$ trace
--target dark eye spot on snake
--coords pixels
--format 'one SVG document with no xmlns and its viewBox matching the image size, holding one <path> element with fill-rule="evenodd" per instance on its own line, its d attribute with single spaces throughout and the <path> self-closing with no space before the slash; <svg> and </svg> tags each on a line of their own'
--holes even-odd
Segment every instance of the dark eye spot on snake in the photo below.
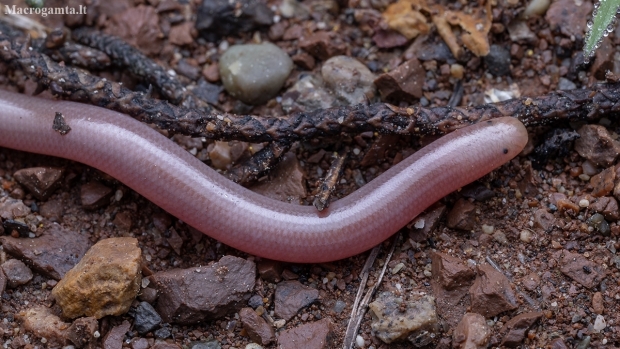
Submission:
<svg viewBox="0 0 620 349">
<path fill-rule="evenodd" d="M 507 154 L 508 153 L 508 149 L 506 148 L 504 148 L 503 151 L 504 154 Z"/>
</svg>

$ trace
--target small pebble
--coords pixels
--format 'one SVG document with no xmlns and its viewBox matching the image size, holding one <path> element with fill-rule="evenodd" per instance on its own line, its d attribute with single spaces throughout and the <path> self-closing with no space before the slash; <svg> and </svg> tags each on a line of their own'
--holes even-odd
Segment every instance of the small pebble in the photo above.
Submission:
<svg viewBox="0 0 620 349">
<path fill-rule="evenodd" d="M 258 307 L 264 305 L 262 297 L 259 295 L 253 295 L 248 301 L 248 305 L 253 308 L 255 309 Z"/>
<path fill-rule="evenodd" d="M 600 172 L 598 168 L 590 161 L 585 161 L 582 163 L 582 167 L 583 173 L 589 176 L 592 176 L 597 174 Z"/>
<path fill-rule="evenodd" d="M 495 76 L 502 76 L 506 75 L 510 73 L 510 60 L 511 62 L 510 52 L 503 47 L 499 45 L 491 45 L 489 53 L 484 58 L 487 67 L 487 71 Z"/>
<path fill-rule="evenodd" d="M 355 104 L 364 103 L 369 100 L 372 100 L 376 94 L 374 84 L 375 76 L 365 65 L 356 59 L 346 56 L 335 56 L 326 61 L 321 69 L 321 74 L 326 86 L 332 90 L 341 102 L 345 104 Z"/>
<path fill-rule="evenodd" d="M 531 242 L 533 237 L 532 233 L 528 230 L 522 230 L 520 233 L 520 239 L 522 242 L 529 243 Z"/>
<path fill-rule="evenodd" d="M 594 325 L 593 327 L 594 331 L 599 332 L 601 331 L 607 326 L 604 317 L 601 315 L 597 315 L 596 319 L 595 320 Z"/>
<path fill-rule="evenodd" d="M 232 96 L 247 104 L 261 104 L 276 96 L 293 68 L 293 62 L 287 53 L 274 44 L 268 43 L 259 44 L 235 45 L 229 48 L 222 56 L 219 63 L 220 75 L 225 88 Z"/>
<path fill-rule="evenodd" d="M 497 231 L 492 235 L 494 240 L 503 245 L 508 245 L 508 240 L 505 234 L 501 231 Z"/>
<path fill-rule="evenodd" d="M 589 206 L 590 204 L 589 200 L 585 199 L 583 199 L 578 202 L 580 203 L 578 203 L 581 208 L 585 208 Z"/>
<path fill-rule="evenodd" d="M 494 226 L 484 224 L 483 223 L 482 228 L 483 233 L 488 234 L 493 234 L 494 230 Z"/>
<path fill-rule="evenodd" d="M 451 76 L 457 79 L 462 79 L 464 74 L 464 68 L 462 65 L 458 64 L 452 64 L 450 67 L 450 72 Z"/>
<path fill-rule="evenodd" d="M 213 146 L 210 146 L 208 150 L 209 157 L 213 166 L 218 169 L 224 170 L 232 163 L 231 150 L 230 146 L 228 142 L 216 141 Z"/>
<path fill-rule="evenodd" d="M 333 309 L 335 313 L 341 313 L 344 309 L 346 307 L 346 303 L 344 301 L 340 300 L 337 300 L 335 304 L 333 308 Z"/>
<path fill-rule="evenodd" d="M 546 12 L 550 5 L 550 0 L 532 0 L 527 6 L 522 15 L 526 18 L 528 18 L 535 15 L 541 16 L 542 15 Z"/>
<path fill-rule="evenodd" d="M 15 288 L 21 285 L 28 283 L 33 278 L 33 274 L 31 270 L 22 261 L 15 259 L 9 259 L 0 266 L 6 277 L 7 283 L 8 288 Z"/>
<path fill-rule="evenodd" d="M 255 310 L 256 313 L 260 316 L 262 316 L 265 312 L 265 308 L 261 305 L 262 306 L 258 306 Z"/>
<path fill-rule="evenodd" d="M 391 270 L 392 274 L 396 274 L 401 271 L 404 266 L 405 266 L 404 263 L 399 263 Z"/>
<path fill-rule="evenodd" d="M 361 335 L 357 335 L 356 340 L 356 345 L 360 348 L 364 348 L 365 346 L 365 341 Z"/>
<path fill-rule="evenodd" d="M 572 90 L 577 88 L 576 84 L 569 80 L 563 77 L 560 77 L 558 85 L 558 89 L 561 90 Z"/>
<path fill-rule="evenodd" d="M 588 225 L 599 232 L 604 235 L 607 235 L 610 231 L 610 227 L 608 222 L 607 222 L 602 214 L 596 213 L 591 216 L 587 221 Z"/>
</svg>

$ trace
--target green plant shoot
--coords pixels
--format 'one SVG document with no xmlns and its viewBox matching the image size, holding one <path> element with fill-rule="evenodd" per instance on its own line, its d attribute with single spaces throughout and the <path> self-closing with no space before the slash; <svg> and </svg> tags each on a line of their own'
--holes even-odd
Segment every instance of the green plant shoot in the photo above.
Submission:
<svg viewBox="0 0 620 349">
<path fill-rule="evenodd" d="M 620 0 L 600 0 L 595 6 L 592 14 L 593 20 L 588 22 L 588 32 L 586 36 L 584 48 L 584 56 L 587 62 L 592 55 L 593 55 L 595 50 L 599 47 L 602 38 L 608 36 L 614 29 L 615 20 L 617 11 L 620 6 Z"/>
</svg>

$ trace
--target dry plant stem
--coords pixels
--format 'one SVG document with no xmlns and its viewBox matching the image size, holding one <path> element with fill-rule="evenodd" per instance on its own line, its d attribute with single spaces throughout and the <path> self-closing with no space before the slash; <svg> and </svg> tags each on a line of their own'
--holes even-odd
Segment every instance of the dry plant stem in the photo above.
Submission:
<svg viewBox="0 0 620 349">
<path fill-rule="evenodd" d="M 343 344 L 344 349 L 349 349 L 352 345 L 359 326 L 357 324 L 358 318 L 363 317 L 364 311 L 360 311 L 360 303 L 364 294 L 364 293 L 371 269 L 383 245 L 379 244 L 372 249 L 368 256 L 359 276 L 360 282 L 358 290 L 356 295 L 347 327 L 345 332 L 344 345 Z"/>
<path fill-rule="evenodd" d="M 114 36 L 103 34 L 102 32 L 88 28 L 77 28 L 72 31 L 72 35 L 73 39 L 80 43 L 97 49 L 107 54 L 112 60 L 114 65 L 126 69 L 134 76 L 142 81 L 149 83 L 156 87 L 162 94 L 164 98 L 175 104 L 179 103 L 187 98 L 187 91 L 184 85 L 174 77 L 168 74 L 164 68 L 142 53 L 137 49 L 119 38 Z"/>
<path fill-rule="evenodd" d="M 120 84 L 90 74 L 82 70 L 64 66 L 55 62 L 45 55 L 30 49 L 29 41 L 23 37 L 10 37 L 4 33 L 0 33 L 0 59 L 12 65 L 23 72 L 23 74 L 37 82 L 42 89 L 49 89 L 55 95 L 68 100 L 83 102 L 128 114 L 141 121 L 154 124 L 173 133 L 207 137 L 205 132 L 198 132 L 195 126 L 196 122 L 206 116 L 207 120 L 216 119 L 215 115 L 205 115 L 202 111 L 177 107 L 165 101 L 153 99 L 143 93 L 131 91 Z"/>
<path fill-rule="evenodd" d="M 32 48 L 47 55 L 57 62 L 64 62 L 73 66 L 76 66 L 91 70 L 100 70 L 108 68 L 111 64 L 111 60 L 109 56 L 99 50 L 95 49 L 71 42 L 67 42 L 67 32 L 62 29 L 55 29 L 50 32 L 45 39 L 38 39 L 32 40 Z"/>
<path fill-rule="evenodd" d="M 454 86 L 453 91 L 447 105 L 450 107 L 457 107 L 461 102 L 463 97 L 464 91 L 463 80 L 457 80 L 457 81 Z"/>
<path fill-rule="evenodd" d="M 108 68 L 111 64 L 110 57 L 101 51 L 75 43 L 66 43 L 66 44 L 56 48 L 51 48 L 41 47 L 41 52 L 47 55 L 57 62 L 65 62 L 73 66 L 76 66 L 91 70 L 102 70 Z"/>
<path fill-rule="evenodd" d="M 346 154 L 340 154 L 336 153 L 333 157 L 334 158 L 332 162 L 329 170 L 326 176 L 323 181 L 319 187 L 319 193 L 315 195 L 315 200 L 314 198 L 313 205 L 318 209 L 316 210 L 321 211 L 328 207 L 329 207 L 329 202 L 331 195 L 338 184 L 345 163 L 347 158 Z"/>
<path fill-rule="evenodd" d="M 350 349 L 353 347 L 354 339 L 357 333 L 367 309 L 370 300 L 374 295 L 377 289 L 381 283 L 384 275 L 390 262 L 401 234 L 397 233 L 394 237 L 391 244 L 390 250 L 384 262 L 383 267 L 374 284 L 366 293 L 366 294 L 359 304 L 356 299 L 345 335 L 343 349 Z M 380 251 L 376 248 L 382 246 L 380 245 L 373 250 L 364 267 L 364 271 L 367 272 L 366 268 L 369 264 L 371 267 L 376 257 L 371 255 L 376 251 L 374 250 Z M 358 292 L 358 296 L 366 285 L 367 275 L 366 276 L 366 280 L 362 279 L 363 283 L 360 284 L 360 289 Z"/>
<path fill-rule="evenodd" d="M 234 167 L 225 174 L 231 181 L 246 186 L 257 181 L 264 173 L 272 168 L 279 163 L 283 154 L 287 152 L 290 148 L 290 144 L 284 144 L 277 142 L 273 142 L 268 144 L 262 149 L 246 160 L 238 165 Z"/>
</svg>

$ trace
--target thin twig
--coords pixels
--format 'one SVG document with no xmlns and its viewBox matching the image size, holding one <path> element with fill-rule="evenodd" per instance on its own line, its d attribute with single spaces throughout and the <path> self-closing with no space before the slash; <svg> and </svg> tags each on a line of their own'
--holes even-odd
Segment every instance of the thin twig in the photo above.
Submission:
<svg viewBox="0 0 620 349">
<path fill-rule="evenodd" d="M 315 200 L 314 198 L 313 205 L 318 209 L 316 210 L 321 211 L 329 206 L 329 202 L 331 195 L 338 184 L 338 180 L 339 180 L 346 161 L 347 157 L 345 153 L 342 154 L 334 153 L 332 162 L 330 168 L 323 181 L 319 187 L 319 193 L 315 195 Z"/>
<path fill-rule="evenodd" d="M 245 186 L 255 182 L 266 172 L 278 164 L 281 159 L 283 154 L 287 152 L 290 148 L 290 144 L 282 144 L 278 142 L 273 142 L 266 145 L 265 147 L 243 162 L 226 172 L 226 177 L 235 182 Z"/>
<path fill-rule="evenodd" d="M 359 311 L 359 305 L 364 293 L 371 269 L 381 249 L 381 244 L 373 248 L 368 256 L 364 266 L 361 271 L 360 279 L 360 283 L 352 309 L 351 315 L 345 332 L 344 345 L 344 349 L 350 349 L 353 342 L 353 338 L 357 331 L 358 326 L 356 324 L 357 318 Z"/>
<path fill-rule="evenodd" d="M 362 278 L 354 304 L 349 322 L 346 329 L 343 347 L 345 349 L 351 349 L 356 335 L 360 326 L 370 300 L 381 283 L 389 262 L 390 262 L 400 237 L 400 233 L 397 233 L 394 237 L 388 254 L 385 259 L 383 267 L 376 281 L 370 289 L 366 293 L 362 300 L 360 301 L 361 296 L 366 285 L 368 278 L 369 272 L 380 250 L 381 245 L 376 246 L 371 252 L 366 262 L 362 271 Z"/>
</svg>

